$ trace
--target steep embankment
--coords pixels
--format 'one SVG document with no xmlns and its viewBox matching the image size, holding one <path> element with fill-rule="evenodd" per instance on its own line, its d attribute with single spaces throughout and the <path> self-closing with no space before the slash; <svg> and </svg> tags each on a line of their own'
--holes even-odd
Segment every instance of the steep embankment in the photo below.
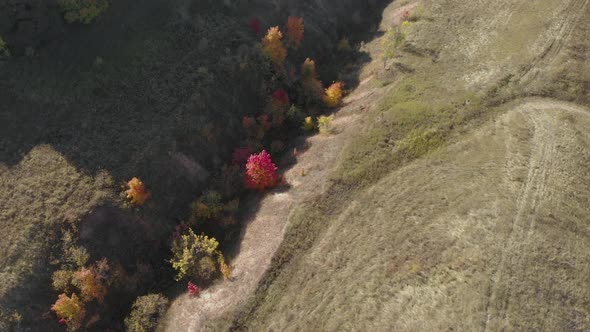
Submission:
<svg viewBox="0 0 590 332">
<path fill-rule="evenodd" d="M 590 253 L 590 189 L 590 158 L 589 61 L 587 34 L 590 9 L 587 1 L 524 1 L 468 2 L 448 1 L 421 1 L 424 11 L 421 19 L 407 27 L 405 45 L 390 53 L 392 34 L 388 33 L 402 7 L 395 3 L 386 9 L 381 29 L 385 34 L 365 47 L 374 60 L 363 69 L 361 79 L 369 94 L 384 91 L 371 97 L 370 110 L 347 129 L 355 133 L 342 152 L 324 193 L 306 199 L 290 217 L 286 237 L 253 298 L 231 320 L 235 330 L 382 330 L 411 331 L 466 330 L 470 331 L 533 330 L 583 331 L 590 329 L 589 277 Z M 210 326 L 223 326 L 223 318 Z"/>
</svg>

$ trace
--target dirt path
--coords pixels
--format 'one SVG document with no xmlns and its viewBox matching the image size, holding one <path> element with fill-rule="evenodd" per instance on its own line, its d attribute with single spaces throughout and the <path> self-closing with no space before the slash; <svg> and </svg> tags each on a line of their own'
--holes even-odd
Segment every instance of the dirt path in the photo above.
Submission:
<svg viewBox="0 0 590 332">
<path fill-rule="evenodd" d="M 556 35 L 548 41 L 547 45 L 544 51 L 532 60 L 529 65 L 525 66 L 522 70 L 517 79 L 520 83 L 529 82 L 538 74 L 540 69 L 548 67 L 561 51 L 563 46 L 567 44 L 574 29 L 577 25 L 590 1 L 590 0 L 572 0 L 566 9 L 564 16 L 560 22 L 560 26 Z"/>
</svg>

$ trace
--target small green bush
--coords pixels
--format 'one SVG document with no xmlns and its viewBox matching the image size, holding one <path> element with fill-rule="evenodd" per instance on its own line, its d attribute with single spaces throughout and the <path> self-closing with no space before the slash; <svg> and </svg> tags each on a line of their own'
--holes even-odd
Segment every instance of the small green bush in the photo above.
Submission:
<svg viewBox="0 0 590 332">
<path fill-rule="evenodd" d="M 392 59 L 395 55 L 395 51 L 402 46 L 405 42 L 406 38 L 405 34 L 400 27 L 395 27 L 397 28 L 392 28 L 388 30 L 383 41 L 384 55 L 386 59 Z"/>
<path fill-rule="evenodd" d="M 302 129 L 305 131 L 311 131 L 315 129 L 315 124 L 312 117 L 311 116 L 304 118 Z"/>
<path fill-rule="evenodd" d="M 184 234 L 174 239 L 172 245 L 173 258 L 171 260 L 172 266 L 177 272 L 176 280 L 180 280 L 186 278 L 203 282 L 211 281 L 219 272 L 219 262 L 223 262 L 223 256 L 218 249 L 219 243 L 215 238 L 211 238 L 203 234 L 197 235 L 189 227 L 188 234 Z"/>
<path fill-rule="evenodd" d="M 192 204 L 192 217 L 194 221 L 205 220 L 216 218 L 223 212 L 224 206 L 222 200 L 222 196 L 218 192 L 214 191 L 208 191 L 199 198 L 199 199 Z"/>
<path fill-rule="evenodd" d="M 108 2 L 105 0 L 58 0 L 58 3 L 66 21 L 69 23 L 80 22 L 78 23 L 88 24 L 95 20 L 99 16 L 108 8 Z"/>
<path fill-rule="evenodd" d="M 148 294 L 150 295 L 141 296 L 136 299 L 132 307 L 131 313 L 129 315 L 125 320 L 125 324 L 127 332 L 152 332 L 156 331 L 159 319 L 165 314 L 169 302 L 167 298 L 160 294 Z"/>
<path fill-rule="evenodd" d="M 66 293 L 70 293 L 72 290 L 72 284 L 74 271 L 68 270 L 58 270 L 53 273 L 52 278 L 52 285 L 54 290 Z"/>
<path fill-rule="evenodd" d="M 333 129 L 332 126 L 332 121 L 334 117 L 335 116 L 332 115 L 328 116 L 322 116 L 318 117 L 317 121 L 320 134 L 325 135 L 331 134 Z"/>
</svg>

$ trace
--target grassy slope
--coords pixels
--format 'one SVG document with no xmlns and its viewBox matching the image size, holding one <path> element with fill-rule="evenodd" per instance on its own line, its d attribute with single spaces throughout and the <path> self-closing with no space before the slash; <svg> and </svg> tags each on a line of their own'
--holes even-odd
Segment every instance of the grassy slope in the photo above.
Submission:
<svg viewBox="0 0 590 332">
<path fill-rule="evenodd" d="M 522 173 L 537 145 L 530 134 L 539 127 L 522 115 L 508 117 L 499 115 L 516 105 L 502 103 L 526 95 L 553 96 L 588 104 L 588 67 L 587 22 L 590 18 L 587 2 L 549 0 L 533 3 L 526 1 L 469 2 L 449 1 L 424 1 L 426 17 L 411 27 L 407 47 L 393 60 L 413 70 L 392 85 L 378 107 L 359 124 L 358 137 L 345 151 L 327 194 L 309 200 L 292 218 L 289 232 L 256 296 L 234 320 L 234 328 L 260 330 L 311 329 L 334 330 L 390 329 L 405 330 L 545 329 L 550 330 L 584 330 L 589 328 L 590 307 L 587 301 L 588 249 L 587 187 L 588 171 L 584 166 L 588 156 L 587 118 L 575 117 L 566 125 L 560 123 L 571 117 L 558 105 L 547 110 L 558 118 L 552 118 L 550 127 L 565 126 L 562 159 L 567 161 L 547 184 L 555 200 L 541 199 L 541 211 L 528 218 L 538 219 L 536 231 L 525 241 L 530 247 L 503 248 L 521 240 L 517 231 L 523 225 L 510 226 L 512 218 L 522 212 L 515 202 L 525 184 Z M 373 77 L 376 90 L 391 81 L 381 61 L 366 69 L 365 78 Z M 511 153 L 521 157 L 513 180 L 498 180 L 504 164 L 519 161 L 504 156 Z M 502 138 L 493 140 L 494 124 L 487 124 L 474 134 L 465 135 L 492 118 L 504 121 Z M 383 45 L 379 39 L 367 46 L 373 58 L 379 58 Z M 385 11 L 384 31 L 391 22 L 386 20 L 399 4 L 394 4 Z M 405 167 L 399 167 L 434 150 L 438 150 Z M 541 75 L 529 76 L 532 62 Z M 519 140 L 508 149 L 504 141 Z M 564 44 L 552 51 L 555 42 Z M 542 163 L 539 168 L 556 167 Z"/>
</svg>

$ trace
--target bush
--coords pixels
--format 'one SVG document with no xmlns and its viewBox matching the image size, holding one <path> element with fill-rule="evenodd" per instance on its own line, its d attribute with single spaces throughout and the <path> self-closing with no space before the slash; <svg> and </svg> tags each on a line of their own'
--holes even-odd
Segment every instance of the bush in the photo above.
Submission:
<svg viewBox="0 0 590 332">
<path fill-rule="evenodd" d="M 68 292 L 72 290 L 72 286 L 74 271 L 66 270 L 58 270 L 53 273 L 52 278 L 52 285 L 55 291 Z"/>
<path fill-rule="evenodd" d="M 82 267 L 87 263 L 90 258 L 90 254 L 88 252 L 85 248 L 81 246 L 71 245 L 65 249 L 64 255 L 68 262 L 73 265 L 77 267 Z"/>
<path fill-rule="evenodd" d="M 136 205 L 143 205 L 148 198 L 150 197 L 150 193 L 146 190 L 145 186 L 141 180 L 135 177 L 126 184 L 130 188 L 125 192 L 127 198 L 130 199 L 130 203 Z"/>
<path fill-rule="evenodd" d="M 289 45 L 295 48 L 300 47 L 304 37 L 304 23 L 303 18 L 299 17 L 293 17 L 289 16 L 287 24 L 287 31 L 288 41 Z"/>
<path fill-rule="evenodd" d="M 334 117 L 333 115 L 329 116 L 321 116 L 317 119 L 319 131 L 321 135 L 327 135 L 331 133 L 332 131 L 332 121 Z"/>
<path fill-rule="evenodd" d="M 208 191 L 203 195 L 196 201 L 192 204 L 193 218 L 196 220 L 207 220 L 216 218 L 220 215 L 224 208 L 221 195 L 215 191 Z"/>
<path fill-rule="evenodd" d="M 301 97 L 305 104 L 312 104 L 321 99 L 324 91 L 321 81 L 318 80 L 315 62 L 311 59 L 307 58 L 304 62 L 301 69 L 302 75 L 302 86 Z"/>
<path fill-rule="evenodd" d="M 127 332 L 152 332 L 156 331 L 159 319 L 165 314 L 169 302 L 167 298 L 160 294 L 151 294 L 138 297 L 133 304 L 131 312 L 125 320 L 125 324 Z"/>
<path fill-rule="evenodd" d="M 86 302 L 91 301 L 95 299 L 99 301 L 102 301 L 106 295 L 107 289 L 100 279 L 95 269 L 82 267 L 79 271 L 75 272 L 73 280 L 75 285 L 79 288 L 82 298 Z"/>
<path fill-rule="evenodd" d="M 353 49 L 352 48 L 348 39 L 346 38 L 342 38 L 339 42 L 337 46 L 337 50 L 340 52 L 349 52 Z"/>
<path fill-rule="evenodd" d="M 277 173 L 277 166 L 273 163 L 269 154 L 264 150 L 258 154 L 252 154 L 247 161 L 246 166 L 245 184 L 247 188 L 254 189 L 261 191 L 266 189 L 275 187 L 279 181 L 279 177 Z"/>
<path fill-rule="evenodd" d="M 224 279 L 225 280 L 231 279 L 230 278 L 232 270 L 230 266 L 224 262 L 223 261 L 220 265 L 220 270 Z"/>
<path fill-rule="evenodd" d="M 268 30 L 267 35 L 263 38 L 262 43 L 264 52 L 271 60 L 275 65 L 282 67 L 284 62 L 287 55 L 287 51 L 283 45 L 282 40 L 283 35 L 280 31 L 279 27 L 273 27 Z"/>
<path fill-rule="evenodd" d="M 305 131 L 311 131 L 315 129 L 315 124 L 312 117 L 311 116 L 304 118 L 302 129 Z"/>
<path fill-rule="evenodd" d="M 392 28 L 388 30 L 383 41 L 384 55 L 386 59 L 392 59 L 395 55 L 395 50 L 401 47 L 405 43 L 406 37 L 405 33 L 403 32 L 401 26 L 396 28 Z M 408 26 L 406 25 L 404 28 Z"/>
<path fill-rule="evenodd" d="M 287 114 L 287 118 L 290 123 L 298 125 L 302 122 L 303 122 L 305 118 L 305 114 L 296 106 L 292 105 L 288 111 Z"/>
<path fill-rule="evenodd" d="M 277 111 L 286 110 L 289 106 L 289 97 L 287 93 L 284 89 L 278 89 L 273 93 L 272 98 L 272 107 L 273 111 Z"/>
<path fill-rule="evenodd" d="M 69 330 L 76 330 L 80 328 L 84 318 L 85 314 L 85 309 L 83 304 L 78 297 L 74 293 L 70 298 L 65 294 L 60 294 L 56 302 L 52 305 L 51 310 L 55 312 L 58 318 L 63 319 Z"/>
<path fill-rule="evenodd" d="M 326 89 L 325 88 L 325 93 L 323 99 L 323 100 L 327 107 L 332 108 L 338 107 L 342 100 L 343 91 L 342 93 L 343 84 L 340 82 L 336 82 L 331 85 L 331 86 Z"/>
<path fill-rule="evenodd" d="M 218 249 L 219 243 L 215 238 L 210 238 L 203 234 L 197 235 L 189 227 L 188 233 L 174 239 L 172 245 L 173 258 L 171 260 L 172 266 L 177 272 L 176 280 L 180 280 L 187 277 L 194 280 L 198 280 L 202 282 L 207 282 L 213 279 L 218 271 L 217 261 L 224 258 Z"/>
<path fill-rule="evenodd" d="M 77 22 L 87 24 L 91 23 L 94 20 L 108 8 L 108 2 L 105 0 L 58 0 L 58 3 L 66 21 L 69 23 Z"/>
<path fill-rule="evenodd" d="M 313 79 L 317 79 L 317 74 L 315 62 L 309 58 L 306 58 L 306 59 L 302 65 L 301 72 L 302 72 L 302 76 L 304 80 Z"/>
</svg>

